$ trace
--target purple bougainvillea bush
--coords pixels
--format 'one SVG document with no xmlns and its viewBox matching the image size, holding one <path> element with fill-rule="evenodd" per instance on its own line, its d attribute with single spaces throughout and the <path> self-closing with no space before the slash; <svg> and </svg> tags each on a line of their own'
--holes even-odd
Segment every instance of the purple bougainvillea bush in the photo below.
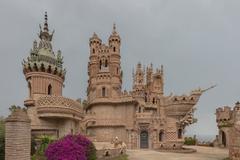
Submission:
<svg viewBox="0 0 240 160">
<path fill-rule="evenodd" d="M 77 135 L 68 135 L 61 139 L 49 145 L 45 153 L 45 155 L 47 158 L 47 160 L 95 160 L 96 158 L 96 150 L 92 142 L 85 137 L 79 134 Z"/>
</svg>

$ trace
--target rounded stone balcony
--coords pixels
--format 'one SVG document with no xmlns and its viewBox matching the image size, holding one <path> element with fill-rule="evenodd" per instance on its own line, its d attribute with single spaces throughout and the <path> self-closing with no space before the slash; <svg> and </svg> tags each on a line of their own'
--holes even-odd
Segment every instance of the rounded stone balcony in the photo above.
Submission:
<svg viewBox="0 0 240 160">
<path fill-rule="evenodd" d="M 37 112 L 38 116 L 42 118 L 69 118 L 77 120 L 82 120 L 83 118 L 83 110 L 80 103 L 71 99 L 60 96 L 43 96 L 45 97 L 40 97 L 36 102 Z"/>
</svg>

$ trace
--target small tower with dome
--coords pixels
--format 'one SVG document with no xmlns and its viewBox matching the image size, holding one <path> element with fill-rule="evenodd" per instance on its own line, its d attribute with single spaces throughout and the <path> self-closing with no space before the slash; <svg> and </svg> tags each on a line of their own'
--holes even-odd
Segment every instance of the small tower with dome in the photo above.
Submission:
<svg viewBox="0 0 240 160">
<path fill-rule="evenodd" d="M 29 90 L 29 96 L 25 103 L 26 107 L 30 107 L 34 104 L 31 103 L 38 98 L 43 95 L 52 95 L 61 96 L 62 94 L 63 83 L 65 78 L 66 71 L 63 67 L 63 58 L 60 50 L 54 53 L 51 42 L 52 42 L 53 34 L 55 32 L 49 33 L 47 12 L 45 14 L 45 20 L 43 30 L 40 24 L 39 43 L 35 40 L 33 43 L 33 47 L 30 52 L 30 56 L 25 60 L 23 60 L 23 72 L 27 81 Z"/>
<path fill-rule="evenodd" d="M 51 135 L 57 138 L 71 133 L 75 133 L 79 132 L 80 127 L 80 123 L 83 118 L 83 110 L 79 102 L 62 96 L 62 91 L 63 89 L 66 72 L 63 66 L 63 57 L 60 50 L 53 52 L 52 42 L 53 36 L 54 31 L 50 33 L 49 30 L 47 13 L 45 13 L 44 22 L 43 28 L 40 24 L 40 32 L 38 36 L 39 40 L 33 42 L 33 46 L 27 59 L 22 61 L 23 68 L 23 72 L 25 76 L 28 86 L 29 94 L 27 98 L 24 102 L 24 104 L 27 108 L 27 113 L 31 121 L 31 133 L 33 137 L 43 135 Z"/>
</svg>

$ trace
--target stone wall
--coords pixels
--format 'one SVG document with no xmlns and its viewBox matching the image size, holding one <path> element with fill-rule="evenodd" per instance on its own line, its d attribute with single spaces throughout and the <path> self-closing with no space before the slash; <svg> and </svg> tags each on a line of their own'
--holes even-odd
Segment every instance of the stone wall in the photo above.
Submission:
<svg viewBox="0 0 240 160">
<path fill-rule="evenodd" d="M 26 112 L 21 109 L 17 109 L 6 119 L 5 128 L 6 126 L 5 135 L 5 160 L 30 160 L 31 156 L 30 157 L 31 145 L 31 137 L 30 120 Z"/>
<path fill-rule="evenodd" d="M 240 131 L 234 127 L 231 130 L 230 134 L 229 149 L 229 156 L 231 160 L 239 160 L 240 158 Z"/>
</svg>

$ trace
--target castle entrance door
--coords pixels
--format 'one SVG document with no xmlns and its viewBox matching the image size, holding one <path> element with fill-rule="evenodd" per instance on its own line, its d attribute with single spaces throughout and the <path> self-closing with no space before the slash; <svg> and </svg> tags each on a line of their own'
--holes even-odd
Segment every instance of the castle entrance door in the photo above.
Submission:
<svg viewBox="0 0 240 160">
<path fill-rule="evenodd" d="M 222 143 L 224 146 L 225 148 L 226 146 L 227 143 L 226 142 L 226 135 L 224 131 L 222 131 Z"/>
<path fill-rule="evenodd" d="M 140 136 L 140 148 L 148 148 L 148 138 L 149 140 L 148 136 L 148 132 L 146 131 L 141 131 Z"/>
</svg>

